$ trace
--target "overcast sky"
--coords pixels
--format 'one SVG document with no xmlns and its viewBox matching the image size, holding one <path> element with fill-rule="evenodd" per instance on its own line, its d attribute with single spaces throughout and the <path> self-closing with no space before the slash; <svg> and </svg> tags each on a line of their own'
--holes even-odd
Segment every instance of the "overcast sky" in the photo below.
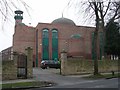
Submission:
<svg viewBox="0 0 120 90">
<path fill-rule="evenodd" d="M 25 1 L 31 8 L 29 9 L 30 17 L 27 12 L 21 4 L 17 4 L 19 10 L 22 10 L 24 12 L 23 15 L 23 23 L 27 24 L 25 25 L 30 25 L 35 27 L 38 23 L 38 22 L 45 23 L 50 23 L 54 20 L 58 18 L 62 17 L 62 13 L 65 18 L 68 18 L 72 20 L 78 25 L 83 25 L 82 20 L 81 18 L 79 22 L 77 19 L 77 15 L 74 12 L 75 9 L 72 8 L 68 9 L 67 6 L 69 0 L 22 0 Z M 14 31 L 14 23 L 15 25 L 14 19 L 14 15 L 13 13 L 10 17 L 10 21 L 6 21 L 4 25 L 4 31 L 2 27 L 3 26 L 1 22 L 0 25 L 1 28 L 0 32 L 0 51 L 8 47 L 12 46 L 12 42 Z M 17 8 L 13 8 L 14 12 L 16 9 Z M 82 18 L 82 13 L 80 17 Z M 18 0 L 13 0 L 16 1 Z M 1 17 L 0 19 L 1 21 Z"/>
</svg>

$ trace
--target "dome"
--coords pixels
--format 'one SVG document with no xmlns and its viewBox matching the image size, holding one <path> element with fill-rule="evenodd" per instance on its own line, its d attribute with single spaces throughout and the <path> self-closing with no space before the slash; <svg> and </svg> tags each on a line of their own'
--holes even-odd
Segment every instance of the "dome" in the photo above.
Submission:
<svg viewBox="0 0 120 90">
<path fill-rule="evenodd" d="M 67 18 L 62 18 L 64 17 L 56 19 L 51 23 L 54 24 L 58 24 L 71 25 L 75 25 L 75 23 L 71 20 Z"/>
</svg>

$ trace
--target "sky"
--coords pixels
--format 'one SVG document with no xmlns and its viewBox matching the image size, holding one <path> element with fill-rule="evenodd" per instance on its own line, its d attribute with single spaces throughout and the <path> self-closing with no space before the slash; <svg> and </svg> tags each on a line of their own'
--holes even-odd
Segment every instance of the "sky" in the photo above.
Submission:
<svg viewBox="0 0 120 90">
<path fill-rule="evenodd" d="M 76 8 L 69 8 L 67 7 L 69 0 L 22 0 L 25 1 L 30 7 L 28 11 L 29 11 L 29 14 L 26 10 L 20 3 L 16 2 L 18 0 L 12 0 L 17 3 L 16 4 L 19 10 L 22 10 L 24 12 L 23 15 L 23 21 L 21 21 L 27 25 L 36 27 L 39 22 L 42 23 L 50 23 L 54 20 L 63 16 L 63 17 L 68 18 L 72 20 L 78 25 L 83 25 L 83 23 L 81 23 L 83 18 L 82 18 L 82 14 L 78 16 L 81 17 L 81 19 L 79 18 L 80 21 L 78 21 L 76 13 L 74 13 L 75 9 Z M 14 16 L 14 12 L 13 12 L 9 18 L 10 18 L 10 21 L 8 21 L 4 22 L 4 26 L 2 21 L 2 23 L 0 23 L 0 51 L 9 47 L 12 46 L 13 40 L 12 42 L 14 31 L 14 27 L 15 23 Z M 15 11 L 17 9 L 13 7 L 13 11 Z M 0 18 L 1 21 L 1 17 Z M 0 15 L 1 16 L 1 13 Z"/>
</svg>

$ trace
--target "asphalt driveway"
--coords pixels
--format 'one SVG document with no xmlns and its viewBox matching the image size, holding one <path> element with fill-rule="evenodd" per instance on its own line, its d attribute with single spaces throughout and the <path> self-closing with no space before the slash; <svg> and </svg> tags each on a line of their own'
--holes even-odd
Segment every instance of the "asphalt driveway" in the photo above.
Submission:
<svg viewBox="0 0 120 90">
<path fill-rule="evenodd" d="M 81 78 L 81 75 L 77 75 L 65 76 L 60 75 L 60 69 L 56 69 L 50 68 L 48 69 L 34 68 L 33 71 L 35 79 L 41 81 L 51 81 L 57 83 L 57 85 L 68 85 L 73 83 L 77 83 L 80 82 L 85 81 L 85 80 Z"/>
</svg>

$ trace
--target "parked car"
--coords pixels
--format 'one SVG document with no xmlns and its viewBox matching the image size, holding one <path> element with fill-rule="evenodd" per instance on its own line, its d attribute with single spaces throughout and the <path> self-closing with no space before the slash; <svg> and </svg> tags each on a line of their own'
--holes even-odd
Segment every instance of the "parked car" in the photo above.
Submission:
<svg viewBox="0 0 120 90">
<path fill-rule="evenodd" d="M 57 59 L 56 61 L 54 60 L 43 60 L 41 63 L 41 68 L 43 69 L 52 68 L 56 68 L 57 69 L 61 67 L 60 63 Z"/>
</svg>

